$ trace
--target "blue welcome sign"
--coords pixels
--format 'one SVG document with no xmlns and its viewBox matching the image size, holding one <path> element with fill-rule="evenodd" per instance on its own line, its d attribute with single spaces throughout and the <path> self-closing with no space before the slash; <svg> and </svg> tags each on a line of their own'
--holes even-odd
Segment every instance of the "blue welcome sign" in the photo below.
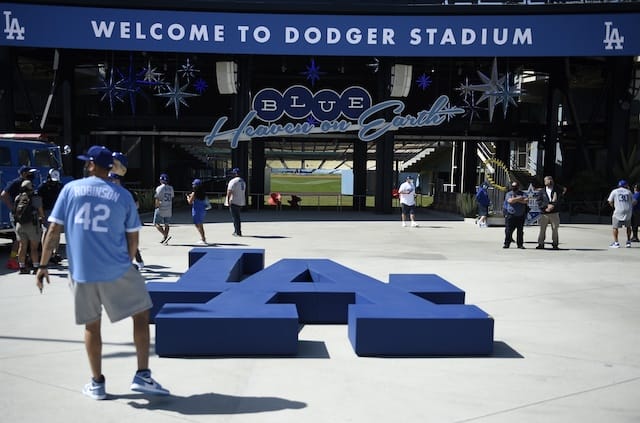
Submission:
<svg viewBox="0 0 640 423">
<path fill-rule="evenodd" d="M 4 37 L 0 36 L 0 45 L 33 47 L 234 54 L 369 56 L 412 57 L 581 56 L 640 55 L 640 13 L 529 15 L 444 15 L 375 16 L 192 12 L 57 6 L 3 3 L 1 7 L 4 19 Z"/>
<path fill-rule="evenodd" d="M 389 283 L 384 283 L 327 259 L 284 259 L 264 269 L 264 249 L 212 249 L 196 248 L 189 252 L 189 270 L 175 283 L 147 283 L 153 301 L 152 318 L 156 327 L 155 351 L 162 356 L 195 356 L 296 355 L 298 351 L 298 333 L 301 324 L 348 324 L 348 339 L 358 356 L 452 356 L 487 355 L 492 353 L 494 322 L 492 317 L 476 306 L 464 304 L 465 292 L 434 274 L 398 274 L 389 276 Z"/>
</svg>

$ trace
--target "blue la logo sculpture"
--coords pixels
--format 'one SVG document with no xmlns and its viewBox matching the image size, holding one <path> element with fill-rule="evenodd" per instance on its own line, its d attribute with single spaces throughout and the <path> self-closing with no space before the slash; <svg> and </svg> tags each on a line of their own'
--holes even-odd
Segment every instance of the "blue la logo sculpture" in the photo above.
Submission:
<svg viewBox="0 0 640 423">
<path fill-rule="evenodd" d="M 348 324 L 348 339 L 359 356 L 453 356 L 486 355 L 492 354 L 494 319 L 477 306 L 464 304 L 465 292 L 435 274 L 391 274 L 387 284 L 327 259 L 283 259 L 264 269 L 264 249 L 218 249 L 194 248 L 189 253 L 189 268 L 176 283 L 153 282 L 146 284 L 154 304 L 151 314 L 156 327 L 156 351 L 158 355 L 170 357 L 197 356 L 271 356 L 296 355 L 298 351 L 298 332 L 303 324 Z"/>
</svg>

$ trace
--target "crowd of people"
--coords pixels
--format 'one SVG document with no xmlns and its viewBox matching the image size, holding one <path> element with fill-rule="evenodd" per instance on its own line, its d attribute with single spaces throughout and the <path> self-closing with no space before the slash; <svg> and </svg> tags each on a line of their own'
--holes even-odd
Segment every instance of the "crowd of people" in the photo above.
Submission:
<svg viewBox="0 0 640 423">
<path fill-rule="evenodd" d="M 37 169 L 24 165 L 18 171 L 18 177 L 10 181 L 0 193 L 0 197 L 8 209 L 14 229 L 15 240 L 12 244 L 10 256 L 6 267 L 21 274 L 36 273 L 40 262 L 40 253 L 50 223 L 49 217 L 63 187 L 59 170 L 51 168 L 44 182 L 35 188 L 33 183 Z M 154 206 L 152 223 L 162 236 L 160 243 L 167 246 L 171 238 L 170 232 L 175 192 L 169 181 L 169 175 L 163 172 L 159 177 L 159 184 L 155 189 L 153 196 Z M 228 183 L 224 204 L 229 207 L 231 219 L 234 229 L 233 236 L 242 236 L 241 225 L 241 210 L 246 204 L 246 183 L 240 175 L 240 168 L 234 168 L 229 171 L 232 177 Z M 193 223 L 200 238 L 195 245 L 208 245 L 204 227 L 206 213 L 211 207 L 201 179 L 193 179 L 192 189 L 186 196 L 186 203 L 191 207 Z M 112 163 L 108 170 L 107 178 L 109 182 L 122 186 L 127 171 L 128 161 L 126 155 L 120 152 L 112 152 Z M 59 245 L 55 245 L 48 260 L 49 264 L 60 264 L 63 258 L 59 251 Z M 133 262 L 141 272 L 145 266 L 140 250 L 136 249 Z M 135 190 L 127 189 L 138 210 L 140 206 L 139 198 Z"/>
<path fill-rule="evenodd" d="M 12 245 L 7 267 L 13 270 L 17 270 L 22 274 L 30 273 L 39 263 L 40 246 L 48 227 L 47 219 L 62 187 L 59 170 L 50 169 L 44 182 L 35 188 L 34 181 L 37 170 L 25 165 L 19 168 L 18 177 L 10 181 L 2 191 L 0 197 L 10 212 L 10 220 L 14 223 L 15 233 L 15 239 Z M 62 259 L 56 246 L 51 257 L 52 263 L 59 263 Z"/>
<path fill-rule="evenodd" d="M 626 231 L 626 238 L 625 247 L 630 248 L 633 242 L 640 242 L 638 238 L 638 226 L 640 222 L 640 183 L 635 183 L 633 193 L 627 180 L 620 180 L 615 188 L 609 194 L 607 202 L 612 209 L 612 229 L 613 241 L 609 248 L 620 248 L 619 235 L 620 228 L 624 227 Z M 534 198 L 539 213 L 538 222 L 539 229 L 536 249 L 546 249 L 547 228 L 551 226 L 551 249 L 559 250 L 560 209 L 562 198 L 567 188 L 558 187 L 551 176 L 544 176 L 544 188 L 536 190 Z M 511 182 L 511 190 L 506 193 L 503 208 L 505 223 L 505 236 L 503 248 L 508 248 L 513 241 L 513 232 L 516 231 L 516 243 L 518 248 L 524 249 L 524 229 L 525 220 L 529 211 L 529 197 L 521 190 L 518 182 Z M 483 215 L 484 206 L 478 200 L 479 220 Z M 477 196 L 483 191 L 487 187 L 480 187 Z"/>
<path fill-rule="evenodd" d="M 132 391 L 157 395 L 169 395 L 169 391 L 152 378 L 149 366 L 149 311 L 152 305 L 143 274 L 144 264 L 139 248 L 139 232 L 142 226 L 138 210 L 140 205 L 136 193 L 125 188 L 122 183 L 127 171 L 128 159 L 122 152 L 112 152 L 104 146 L 92 146 L 85 154 L 77 157 L 84 162 L 85 177 L 62 185 L 57 169 L 49 170 L 46 182 L 35 188 L 33 184 L 35 169 L 25 165 L 19 169 L 19 176 L 6 186 L 0 196 L 11 212 L 15 227 L 16 241 L 12 247 L 11 266 L 21 274 L 35 273 L 37 289 L 43 292 L 45 282 L 49 283 L 49 265 L 60 263 L 60 235 L 65 232 L 70 284 L 73 297 L 76 324 L 84 326 L 84 337 L 91 377 L 81 391 L 91 399 L 102 400 L 107 398 L 105 377 L 102 373 L 102 348 L 101 319 L 103 308 L 112 323 L 132 317 L 137 367 L 130 386 Z M 640 186 L 636 183 L 633 193 L 625 180 L 620 180 L 607 199 L 612 208 L 613 248 L 619 248 L 619 228 L 626 227 L 626 248 L 638 240 L 638 224 L 640 220 Z M 545 176 L 543 188 L 536 191 L 535 198 L 540 215 L 536 249 L 545 249 L 547 227 L 551 226 L 551 248 L 559 249 L 560 203 L 565 190 L 556 186 L 551 176 Z M 515 231 L 517 248 L 524 249 L 524 226 L 529 207 L 529 197 L 521 190 L 518 181 L 513 181 L 504 199 L 505 236 L 503 248 L 509 248 Z M 162 173 L 154 193 L 153 225 L 161 233 L 163 246 L 169 244 L 175 192 L 166 173 Z M 232 176 L 227 185 L 225 203 L 229 208 L 235 236 L 241 236 L 241 210 L 246 204 L 246 184 L 237 167 L 230 171 Z M 206 213 L 210 205 L 201 179 L 195 178 L 185 200 L 191 208 L 192 220 L 199 237 L 198 245 L 208 246 L 204 225 Z M 408 176 L 396 191 L 400 201 L 402 226 L 418 227 L 415 217 L 416 190 L 412 177 Z M 479 227 L 485 227 L 490 201 L 487 191 L 488 185 L 482 184 L 476 195 Z"/>
</svg>

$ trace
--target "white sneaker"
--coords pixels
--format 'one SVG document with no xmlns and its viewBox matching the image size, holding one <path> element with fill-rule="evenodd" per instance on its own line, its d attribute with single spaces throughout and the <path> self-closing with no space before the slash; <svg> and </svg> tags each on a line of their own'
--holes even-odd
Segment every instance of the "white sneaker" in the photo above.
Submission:
<svg viewBox="0 0 640 423">
<path fill-rule="evenodd" d="M 415 222 L 414 222 L 410 225 L 413 227 L 418 227 L 419 225 Z"/>
<path fill-rule="evenodd" d="M 147 371 L 145 372 L 140 372 L 135 375 L 130 388 L 133 391 L 139 392 L 147 394 L 160 395 L 165 396 L 170 394 L 169 390 L 164 388 L 156 381 L 151 377 L 151 371 Z"/>
<path fill-rule="evenodd" d="M 200 240 L 195 244 L 199 245 L 206 246 L 209 244 L 206 241 Z"/>
<path fill-rule="evenodd" d="M 407 225 L 404 221 L 402 224 L 402 227 L 407 227 Z"/>
<path fill-rule="evenodd" d="M 142 271 L 144 269 L 144 265 L 145 266 L 143 261 L 142 261 L 138 263 L 137 262 L 137 267 L 139 271 Z"/>
<path fill-rule="evenodd" d="M 91 379 L 82 389 L 83 394 L 95 400 L 103 400 L 107 398 L 105 387 L 105 382 L 98 383 Z"/>
<path fill-rule="evenodd" d="M 614 243 L 610 244 L 610 248 L 620 248 L 619 242 L 612 242 Z"/>
</svg>

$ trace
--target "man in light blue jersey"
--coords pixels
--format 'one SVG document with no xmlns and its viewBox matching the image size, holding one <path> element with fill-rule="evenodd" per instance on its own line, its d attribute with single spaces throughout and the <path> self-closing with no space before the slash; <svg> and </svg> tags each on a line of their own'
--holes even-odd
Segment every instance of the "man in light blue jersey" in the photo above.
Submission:
<svg viewBox="0 0 640 423">
<path fill-rule="evenodd" d="M 148 367 L 150 338 L 149 329 L 149 310 L 152 305 L 144 279 L 131 263 L 137 249 L 141 224 L 133 198 L 126 189 L 109 181 L 108 174 L 113 162 L 112 152 L 102 146 L 92 146 L 85 155 L 78 156 L 85 164 L 85 171 L 88 177 L 70 182 L 63 187 L 48 220 L 50 224 L 44 243 L 41 263 L 36 274 L 37 287 L 42 291 L 44 278 L 49 283 L 47 264 L 64 228 L 66 239 L 71 285 L 74 297 L 76 323 L 85 325 L 85 343 L 92 375 L 91 380 L 84 386 L 83 394 L 99 401 L 107 397 L 102 367 L 101 313 L 103 306 L 112 323 L 130 316 L 133 318 L 134 334 L 138 370 L 135 375 L 131 387 L 134 391 L 168 396 L 169 392 L 152 378 Z"/>
</svg>

